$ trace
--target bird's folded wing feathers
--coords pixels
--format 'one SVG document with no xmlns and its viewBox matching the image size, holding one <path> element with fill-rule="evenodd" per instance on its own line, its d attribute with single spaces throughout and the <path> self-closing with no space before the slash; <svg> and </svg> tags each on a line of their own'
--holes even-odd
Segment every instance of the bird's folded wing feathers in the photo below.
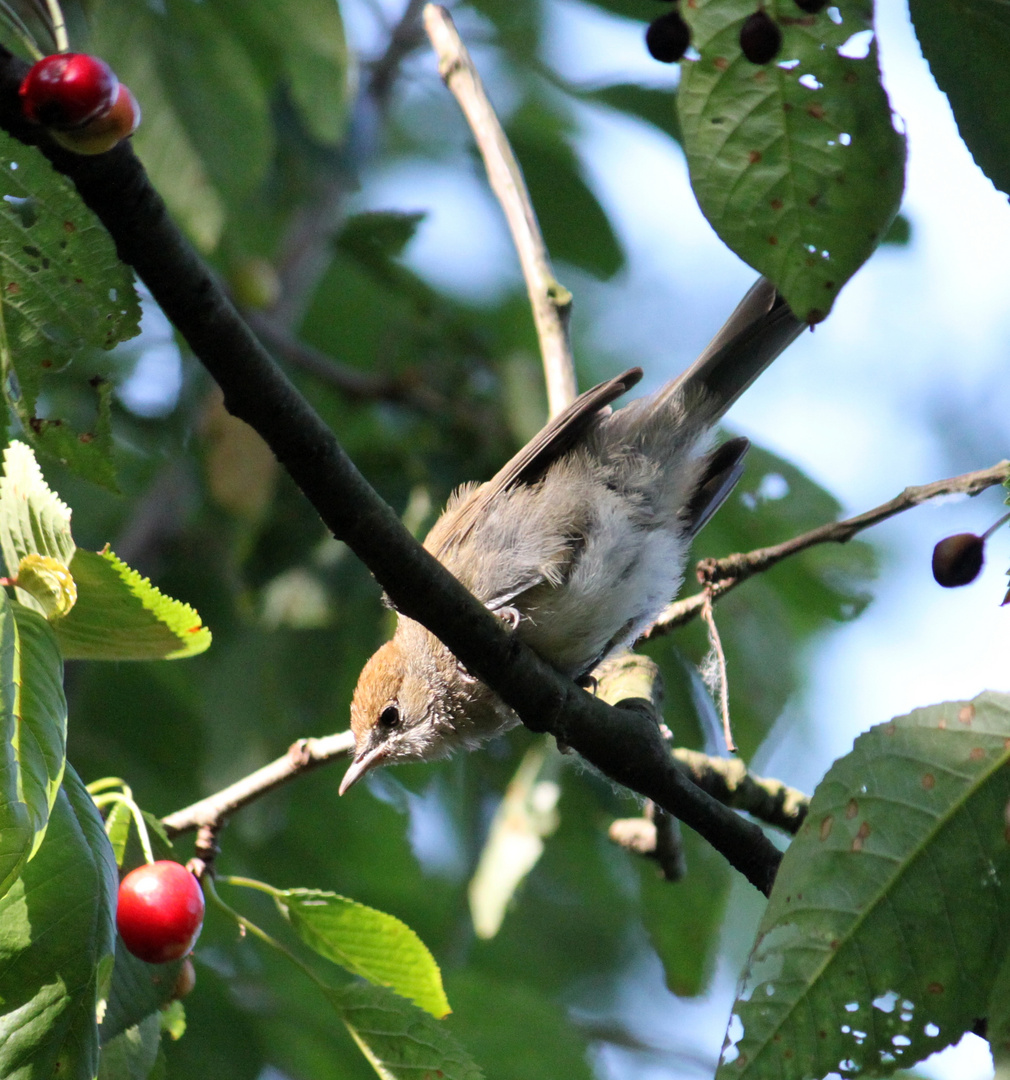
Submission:
<svg viewBox="0 0 1010 1080">
<path fill-rule="evenodd" d="M 620 375 L 602 383 L 583 393 L 549 423 L 507 463 L 491 480 L 452 499 L 446 510 L 426 538 L 424 545 L 436 558 L 442 559 L 449 548 L 461 542 L 495 499 L 502 493 L 521 484 L 532 484 L 555 461 L 577 442 L 585 429 L 601 411 L 638 382 L 642 376 L 641 368 L 632 368 Z"/>
</svg>

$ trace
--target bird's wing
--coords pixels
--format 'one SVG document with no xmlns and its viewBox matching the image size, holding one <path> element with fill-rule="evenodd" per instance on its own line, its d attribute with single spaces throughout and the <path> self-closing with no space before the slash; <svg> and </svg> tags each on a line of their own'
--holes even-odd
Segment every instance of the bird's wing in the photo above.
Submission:
<svg viewBox="0 0 1010 1080">
<path fill-rule="evenodd" d="M 560 457 L 578 441 L 586 428 L 603 409 L 637 383 L 642 377 L 641 368 L 632 368 L 620 375 L 602 383 L 583 393 L 552 420 L 489 481 L 482 485 L 461 490 L 450 502 L 446 510 L 427 536 L 424 546 L 441 560 L 449 549 L 462 541 L 499 495 L 521 484 L 532 484 Z"/>
<path fill-rule="evenodd" d="M 743 472 L 743 461 L 750 444 L 748 438 L 736 437 L 723 443 L 707 456 L 701 477 L 685 509 L 683 518 L 687 535 L 692 538 L 701 530 L 732 491 Z"/>
</svg>

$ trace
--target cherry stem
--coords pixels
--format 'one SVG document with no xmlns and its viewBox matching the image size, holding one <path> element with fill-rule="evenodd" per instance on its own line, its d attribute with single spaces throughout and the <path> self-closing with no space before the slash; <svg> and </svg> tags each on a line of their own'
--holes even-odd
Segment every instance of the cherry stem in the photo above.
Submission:
<svg viewBox="0 0 1010 1080">
<path fill-rule="evenodd" d="M 96 807 L 100 809 L 108 805 L 121 804 L 127 807 L 134 820 L 146 862 L 151 865 L 156 861 L 154 855 L 147 826 L 140 808 L 133 799 L 129 788 L 124 784 L 121 791 L 110 791 L 104 794 L 97 794 L 89 789 Z M 111 781 L 99 781 L 95 786 L 107 786 Z"/>
<path fill-rule="evenodd" d="M 70 49 L 64 16 L 58 0 L 44 0 L 50 21 L 50 29 L 57 52 L 64 53 Z"/>
<path fill-rule="evenodd" d="M 1010 519 L 1010 512 L 1007 512 L 988 529 L 981 535 L 981 539 L 984 541 L 1005 523 Z"/>
<path fill-rule="evenodd" d="M 229 906 L 217 893 L 213 876 L 208 873 L 200 882 L 205 893 L 220 910 L 235 920 L 243 930 L 253 935 L 285 956 L 300 969 L 326 993 L 332 989 L 313 969 L 283 944 L 267 932 Z M 219 879 L 230 884 L 241 884 L 271 892 L 270 887 L 250 879 L 224 877 Z"/>
</svg>

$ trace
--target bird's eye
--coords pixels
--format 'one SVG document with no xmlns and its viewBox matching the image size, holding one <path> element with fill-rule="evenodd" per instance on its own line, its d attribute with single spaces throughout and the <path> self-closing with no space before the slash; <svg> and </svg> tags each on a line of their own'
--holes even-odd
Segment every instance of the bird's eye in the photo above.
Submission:
<svg viewBox="0 0 1010 1080">
<path fill-rule="evenodd" d="M 380 728 L 388 731 L 398 726 L 400 719 L 400 714 L 396 704 L 390 704 L 383 708 L 379 715 L 377 723 Z"/>
</svg>

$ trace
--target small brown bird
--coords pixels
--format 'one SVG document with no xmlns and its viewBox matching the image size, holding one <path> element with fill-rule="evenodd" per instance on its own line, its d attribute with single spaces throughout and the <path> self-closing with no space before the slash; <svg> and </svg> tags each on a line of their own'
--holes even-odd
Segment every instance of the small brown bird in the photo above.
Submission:
<svg viewBox="0 0 1010 1080">
<path fill-rule="evenodd" d="M 582 394 L 485 484 L 467 484 L 455 492 L 423 544 L 487 607 L 508 622 L 513 631 L 559 671 L 575 679 L 584 678 L 608 652 L 634 641 L 678 591 L 691 540 L 725 499 L 740 476 L 748 440 L 736 437 L 711 450 L 711 428 L 751 383 L 804 328 L 768 281 L 758 280 L 692 368 L 657 391 L 614 412 L 608 405 L 641 379 L 637 367 Z M 341 794 L 375 766 L 447 757 L 459 748 L 471 749 L 519 723 L 517 715 L 463 666 L 437 638 L 417 622 L 400 615 L 394 637 L 374 654 L 362 671 L 350 708 L 356 755 L 340 786 Z"/>
</svg>

